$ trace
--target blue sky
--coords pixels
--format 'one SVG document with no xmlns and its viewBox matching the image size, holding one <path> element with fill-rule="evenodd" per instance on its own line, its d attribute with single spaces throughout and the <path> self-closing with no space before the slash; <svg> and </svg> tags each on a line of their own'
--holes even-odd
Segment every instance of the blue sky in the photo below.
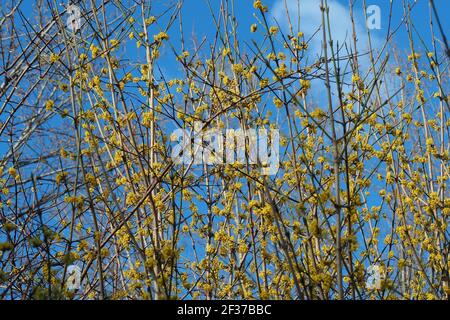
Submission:
<svg viewBox="0 0 450 320">
<path fill-rule="evenodd" d="M 319 28 L 321 23 L 320 0 L 300 0 L 300 14 L 297 9 L 298 0 L 279 0 L 271 1 L 266 0 L 262 3 L 269 5 L 269 24 L 274 25 L 278 24 L 283 31 L 288 31 L 288 21 L 285 9 L 285 1 L 289 10 L 292 22 L 300 15 L 300 30 L 305 33 L 305 40 L 313 36 L 307 56 L 311 64 L 320 56 L 321 40 L 320 34 L 313 37 L 314 32 Z M 211 0 L 211 10 L 207 0 L 189 0 L 185 2 L 182 10 L 183 16 L 184 38 L 188 51 L 194 47 L 194 42 L 200 43 L 205 39 L 204 48 L 209 48 L 214 42 L 216 30 L 211 12 L 218 16 L 221 1 Z M 384 44 L 389 30 L 395 31 L 391 45 L 395 45 L 399 52 L 406 57 L 410 52 L 407 31 L 402 21 L 405 13 L 402 0 L 393 0 L 391 23 L 389 26 L 390 12 L 390 0 L 366 0 L 366 6 L 377 5 L 381 8 L 381 29 L 370 31 L 373 47 L 381 49 Z M 242 1 L 234 1 L 234 10 L 238 23 L 238 35 L 240 39 L 241 52 L 249 51 L 252 39 L 258 42 L 263 36 L 262 26 L 256 33 L 250 33 L 250 26 L 255 23 L 259 25 L 260 15 L 253 7 L 253 0 L 246 0 Z M 351 24 L 349 14 L 349 0 L 329 0 L 332 36 L 335 42 L 351 44 Z M 411 1 L 411 17 L 415 24 L 412 26 L 423 39 L 418 38 L 416 32 L 413 33 L 416 50 L 425 51 L 425 47 L 421 43 L 422 39 L 429 50 L 431 42 L 429 23 L 430 13 L 428 0 L 418 0 L 417 2 Z M 367 34 L 364 15 L 363 0 L 355 0 L 354 12 L 358 37 L 358 50 L 362 53 L 367 52 Z M 164 53 L 158 63 L 166 78 L 179 76 L 179 66 L 174 66 L 170 49 L 166 48 L 161 49 Z M 435 0 L 444 32 L 450 35 L 450 3 L 446 0 Z M 178 25 L 174 25 L 169 32 L 173 44 L 176 48 L 181 38 Z M 369 62 L 367 55 L 360 59 L 363 71 L 368 68 Z M 434 24 L 435 34 L 440 36 L 436 39 L 439 46 L 443 42 L 436 24 Z M 313 86 L 313 90 L 320 86 Z M 318 99 L 324 96 L 319 94 Z"/>
<path fill-rule="evenodd" d="M 211 11 L 210 13 L 207 0 L 186 0 L 182 9 L 184 29 L 184 37 L 188 51 L 193 48 L 195 38 L 199 44 L 206 37 L 206 50 L 213 43 L 216 31 L 211 14 L 219 15 L 220 7 L 220 0 L 211 0 Z M 300 13 L 301 21 L 300 30 L 305 32 L 305 38 L 309 38 L 321 22 L 321 15 L 319 7 L 320 0 L 301 0 L 301 9 L 299 14 L 296 9 L 297 0 L 286 0 L 291 13 L 291 18 L 296 18 Z M 234 0 L 235 6 L 234 10 L 238 23 L 238 31 L 243 51 L 247 51 L 246 42 L 262 36 L 258 33 L 250 34 L 250 26 L 259 20 L 254 16 L 256 12 L 252 6 L 253 0 Z M 331 10 L 333 38 L 342 42 L 349 40 L 350 22 L 348 15 L 348 0 L 328 0 Z M 414 27 L 418 30 L 427 46 L 431 46 L 429 26 L 429 9 L 427 0 L 418 0 L 411 11 L 412 19 L 415 23 Z M 381 44 L 386 36 L 388 30 L 389 8 L 390 1 L 386 0 L 373 1 L 367 0 L 367 5 L 379 5 L 381 9 L 381 29 L 371 31 L 373 38 L 374 44 Z M 158 63 L 166 79 L 171 79 L 175 77 L 182 77 L 179 67 L 174 62 L 170 48 L 166 45 L 162 50 L 162 56 Z M 269 23 L 275 25 L 277 21 L 283 30 L 287 29 L 287 16 L 284 12 L 284 0 L 278 0 L 272 1 L 266 0 L 262 2 L 269 4 L 270 12 Z M 436 0 L 436 5 L 439 9 L 440 19 L 444 30 L 450 37 L 450 5 L 448 0 Z M 407 33 L 404 25 L 401 25 L 394 38 L 396 45 L 401 52 L 409 53 Z M 144 61 L 144 48 L 136 49 L 134 42 L 131 41 L 123 55 L 133 61 Z M 404 13 L 402 1 L 394 0 L 394 7 L 392 13 L 392 29 L 398 28 Z M 358 34 L 364 33 L 363 0 L 355 0 L 355 12 Z M 179 49 L 180 32 L 177 21 L 169 31 L 170 39 L 175 48 Z M 312 60 L 320 51 L 320 40 L 312 43 L 311 52 Z M 166 5 L 163 0 L 155 2 L 155 12 L 163 12 Z M 367 42 L 362 35 L 360 41 L 362 51 Z M 417 36 L 415 37 L 417 47 L 424 50 Z M 442 41 L 436 25 L 434 30 L 439 37 L 438 42 Z M 4 152 L 4 144 L 0 144 L 0 153 Z M 152 31 L 157 32 L 157 25 Z M 30 6 L 28 14 L 32 15 Z M 136 54 L 138 59 L 133 58 Z"/>
<path fill-rule="evenodd" d="M 184 2 L 183 13 L 183 22 L 185 26 L 185 36 L 187 40 L 190 34 L 195 33 L 198 39 L 205 37 L 212 39 L 215 33 L 213 22 L 206 0 L 192 0 Z M 249 29 L 250 25 L 257 22 L 251 0 L 235 1 L 235 12 L 239 24 L 238 29 L 242 38 L 248 38 L 250 34 Z M 320 23 L 320 0 L 300 0 L 301 12 L 301 18 L 306 22 L 301 27 L 302 31 L 308 31 Z M 348 30 L 349 25 L 348 8 L 349 0 L 328 0 L 331 9 L 336 9 L 339 13 L 348 13 L 344 15 L 336 16 L 336 21 L 332 21 L 333 32 L 339 40 Z M 411 14 L 416 27 L 423 35 L 429 35 L 429 13 L 428 0 L 418 0 L 412 8 Z M 381 30 L 372 30 L 372 36 L 382 39 L 385 37 L 388 29 L 390 0 L 366 0 L 367 6 L 378 5 L 381 9 Z M 266 1 L 262 2 L 269 5 L 271 16 L 279 21 L 280 25 L 285 26 L 287 21 L 284 9 L 284 0 Z M 450 31 L 450 5 L 447 0 L 434 0 L 439 11 L 441 22 L 444 30 Z M 398 26 L 404 14 L 403 1 L 399 0 L 394 0 L 392 14 L 392 29 Z M 363 0 L 355 0 L 355 6 L 354 13 L 358 23 L 357 27 L 363 30 L 364 13 L 363 12 Z M 399 30 L 395 39 L 400 47 L 407 47 L 407 40 L 404 25 Z M 297 0 L 286 0 L 292 17 L 296 15 Z M 212 9 L 216 15 L 219 11 L 220 2 L 212 0 Z M 178 32 L 178 27 L 171 31 L 175 37 Z M 426 43 L 430 44 L 431 39 L 428 38 Z"/>
</svg>

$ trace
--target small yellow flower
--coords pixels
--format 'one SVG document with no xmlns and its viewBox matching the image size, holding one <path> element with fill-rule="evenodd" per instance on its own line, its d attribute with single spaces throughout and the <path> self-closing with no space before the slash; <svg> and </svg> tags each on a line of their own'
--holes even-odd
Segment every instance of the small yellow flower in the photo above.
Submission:
<svg viewBox="0 0 450 320">
<path fill-rule="evenodd" d="M 156 17 L 152 16 L 146 19 L 145 20 L 145 24 L 148 26 L 154 23 L 155 21 L 156 23 Z"/>
<path fill-rule="evenodd" d="M 149 111 L 151 112 L 147 112 L 143 113 L 143 117 L 142 124 L 146 127 L 151 127 L 151 124 L 155 119 L 153 112 Z"/>
<path fill-rule="evenodd" d="M 84 61 L 88 58 L 86 54 L 85 55 L 84 53 L 79 56 L 80 61 Z"/>
<path fill-rule="evenodd" d="M 98 55 L 100 51 L 100 50 L 101 49 L 96 46 L 92 44 L 91 43 L 90 49 L 92 58 L 96 58 Z"/>
<path fill-rule="evenodd" d="M 275 60 L 276 58 L 276 54 L 272 52 L 273 53 L 269 53 L 267 56 L 267 59 L 270 60 Z"/>
<path fill-rule="evenodd" d="M 47 100 L 45 104 L 46 111 L 51 111 L 53 109 L 54 105 L 54 101 L 52 100 Z"/>
<path fill-rule="evenodd" d="M 324 112 L 321 108 L 317 108 L 310 113 L 311 117 L 320 119 L 325 118 L 327 114 L 326 114 L 325 110 Z"/>
<path fill-rule="evenodd" d="M 274 103 L 277 108 L 279 108 L 283 106 L 283 101 L 278 98 L 275 97 L 273 100 Z"/>
<path fill-rule="evenodd" d="M 169 38 L 169 36 L 164 32 L 163 32 L 158 33 L 160 34 L 154 35 L 154 40 L 157 42 L 161 42 L 165 40 L 168 40 Z"/>
<path fill-rule="evenodd" d="M 67 178 L 68 173 L 66 172 L 61 172 L 56 175 L 55 180 L 56 184 L 58 185 Z"/>
<path fill-rule="evenodd" d="M 355 74 L 353 75 L 352 76 L 352 81 L 353 83 L 357 83 L 361 81 L 361 79 L 359 75 Z"/>
<path fill-rule="evenodd" d="M 256 9 L 263 10 L 263 12 L 265 8 L 261 1 L 262 0 L 255 0 L 253 4 L 254 8 Z"/>
<path fill-rule="evenodd" d="M 266 78 L 265 78 L 261 80 L 260 83 L 260 87 L 263 88 L 267 87 L 269 84 L 269 80 Z"/>
<path fill-rule="evenodd" d="M 232 67 L 233 72 L 237 73 L 238 74 L 242 73 L 244 70 L 244 68 L 242 64 L 234 64 Z"/>
<path fill-rule="evenodd" d="M 16 169 L 12 167 L 11 166 L 8 170 L 9 175 L 14 176 L 16 176 L 17 171 L 16 170 Z"/>
<path fill-rule="evenodd" d="M 50 62 L 53 63 L 57 62 L 59 59 L 59 55 L 55 54 L 56 53 L 51 53 L 50 58 Z"/>
<path fill-rule="evenodd" d="M 310 88 L 311 86 L 311 84 L 309 80 L 301 79 L 300 80 L 300 84 L 302 87 L 302 89 L 306 89 L 306 90 Z"/>
<path fill-rule="evenodd" d="M 303 41 L 304 42 L 301 42 L 298 48 L 300 50 L 304 50 L 308 49 L 308 45 L 307 43 Z"/>
<path fill-rule="evenodd" d="M 269 32 L 271 35 L 275 35 L 278 31 L 279 30 L 278 27 L 274 26 L 272 26 L 271 28 L 270 26 Z"/>
<path fill-rule="evenodd" d="M 112 46 L 113 48 L 117 46 L 119 43 L 119 41 L 115 39 L 113 39 L 111 40 L 110 41 L 111 48 Z"/>
</svg>

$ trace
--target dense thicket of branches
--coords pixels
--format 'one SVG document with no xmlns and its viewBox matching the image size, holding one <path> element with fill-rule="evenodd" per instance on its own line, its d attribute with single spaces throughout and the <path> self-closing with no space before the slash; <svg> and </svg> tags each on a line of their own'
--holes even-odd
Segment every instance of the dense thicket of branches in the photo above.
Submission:
<svg viewBox="0 0 450 320">
<path fill-rule="evenodd" d="M 271 18 L 269 1 L 247 1 L 254 11 L 254 21 L 240 21 L 233 0 L 204 2 L 217 36 L 200 40 L 183 27 L 183 2 L 142 0 L 78 1 L 82 26 L 75 34 L 68 26 L 66 8 L 53 0 L 1 0 L 0 29 L 0 299 L 191 299 L 263 298 L 268 299 L 446 299 L 448 292 L 449 263 L 448 218 L 450 213 L 449 180 L 449 61 L 430 0 L 428 25 L 417 26 L 410 16 L 415 1 L 403 0 L 402 20 L 386 22 L 384 43 L 373 48 L 369 29 L 358 35 L 355 27 L 345 44 L 334 41 L 327 1 L 317 1 L 317 9 L 322 15 L 322 28 L 309 35 L 297 30 L 298 21 L 289 21 L 290 28 L 282 28 Z M 173 163 L 171 133 L 178 128 L 191 129 L 196 121 L 204 128 L 278 128 L 281 132 L 280 169 L 276 175 L 263 176 L 259 167 L 243 163 L 208 165 L 182 165 Z M 82 287 L 77 291 L 66 290 L 67 266 L 74 264 L 82 268 Z M 378 289 L 366 288 L 368 266 L 379 265 L 385 278 Z M 409 50 L 395 49 L 394 40 L 397 32 L 403 32 L 409 40 Z M 310 43 L 319 39 L 323 45 L 319 55 L 310 53 Z M 353 0 L 348 3 L 350 21 L 357 7 Z M 369 39 L 363 47 L 358 41 L 364 37 Z"/>
</svg>

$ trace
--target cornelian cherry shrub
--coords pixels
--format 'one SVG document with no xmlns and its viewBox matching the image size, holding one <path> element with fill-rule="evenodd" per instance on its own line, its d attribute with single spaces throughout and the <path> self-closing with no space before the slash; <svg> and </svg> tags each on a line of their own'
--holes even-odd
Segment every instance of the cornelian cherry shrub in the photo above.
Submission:
<svg viewBox="0 0 450 320">
<path fill-rule="evenodd" d="M 0 299 L 303 299 L 448 299 L 449 289 L 449 96 L 449 14 L 445 1 L 263 0 L 168 1 L 154 0 L 45 1 L 3 0 L 0 10 Z"/>
</svg>

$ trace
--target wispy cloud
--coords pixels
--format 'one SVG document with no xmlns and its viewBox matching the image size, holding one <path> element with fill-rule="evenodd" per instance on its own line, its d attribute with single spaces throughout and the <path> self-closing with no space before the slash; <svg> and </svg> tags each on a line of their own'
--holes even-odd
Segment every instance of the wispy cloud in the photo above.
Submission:
<svg viewBox="0 0 450 320">
<path fill-rule="evenodd" d="M 289 33 L 290 29 L 289 20 L 295 35 L 299 30 L 304 33 L 305 40 L 309 41 L 309 46 L 305 58 L 309 60 L 308 64 L 318 60 L 319 57 L 323 57 L 323 41 L 321 25 L 322 25 L 322 13 L 320 7 L 320 0 L 276 0 L 273 5 L 270 11 L 273 19 L 277 21 L 283 31 Z M 340 49 L 339 54 L 341 58 L 351 53 L 354 54 L 353 33 L 353 29 L 348 2 L 336 0 L 328 0 L 330 29 L 334 47 L 338 44 Z M 354 14 L 355 32 L 357 36 L 357 43 L 359 71 L 360 74 L 372 78 L 370 70 L 369 45 L 364 13 L 362 6 L 354 6 Z M 310 95 L 315 98 L 312 100 L 319 105 L 326 103 L 326 95 L 323 94 L 324 86 L 324 81 L 320 78 L 312 79 L 312 88 Z M 371 40 L 372 48 L 376 50 L 381 48 L 383 44 L 381 36 L 382 31 L 375 30 L 371 32 Z M 352 73 L 350 68 L 347 66 L 344 78 L 344 83 L 350 83 Z M 332 85 L 333 100 L 337 99 L 336 88 Z M 348 89 L 351 87 L 345 84 L 343 89 Z"/>
<path fill-rule="evenodd" d="M 276 0 L 272 8 L 272 18 L 276 19 L 282 28 L 288 32 L 289 24 L 287 11 L 289 12 L 289 16 L 294 32 L 303 31 L 306 39 L 312 38 L 310 42 L 310 53 L 315 57 L 320 56 L 322 45 L 322 33 L 321 29 L 322 20 L 322 16 L 320 8 L 320 1 L 316 0 L 285 0 Z M 346 44 L 349 48 L 353 48 L 352 29 L 352 22 L 350 16 L 348 2 L 344 3 L 336 0 L 328 0 L 331 35 L 336 46 L 338 42 L 340 46 Z M 367 52 L 368 46 L 368 40 L 363 9 L 359 6 L 354 8 L 355 29 L 358 41 L 357 47 L 359 54 Z M 373 47 L 376 48 L 382 44 L 381 38 L 374 32 L 371 34 Z M 368 62 L 360 61 L 363 65 Z M 347 54 L 346 51 L 341 54 Z"/>
</svg>

